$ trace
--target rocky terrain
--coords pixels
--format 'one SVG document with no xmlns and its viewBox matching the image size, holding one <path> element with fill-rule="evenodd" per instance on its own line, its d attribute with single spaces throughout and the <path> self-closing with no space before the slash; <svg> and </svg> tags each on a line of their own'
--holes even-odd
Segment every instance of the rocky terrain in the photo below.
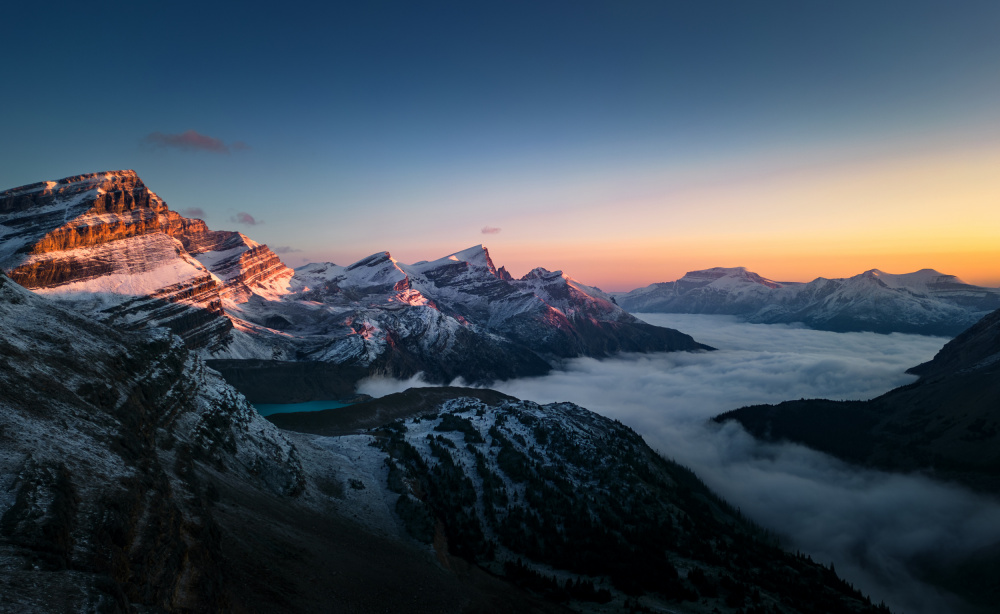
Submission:
<svg viewBox="0 0 1000 614">
<path fill-rule="evenodd" d="M 124 611 L 133 603 L 169 610 L 202 610 L 220 607 L 233 597 L 219 585 L 224 553 L 211 508 L 214 495 L 205 473 L 220 474 L 250 490 L 282 498 L 301 494 L 306 478 L 294 447 L 277 429 L 261 419 L 247 402 L 171 335 L 152 330 L 139 334 L 119 332 L 51 304 L 0 275 L 0 546 L 0 611 Z"/>
<path fill-rule="evenodd" d="M 387 253 L 379 253 L 345 267 L 324 263 L 297 268 L 286 295 L 277 301 L 251 300 L 232 309 L 243 321 L 280 328 L 282 335 L 273 339 L 278 355 L 307 360 L 366 366 L 371 373 L 406 377 L 421 371 L 429 381 L 447 383 L 458 377 L 477 383 L 547 372 L 555 361 L 576 356 L 604 356 L 623 351 L 657 351 L 711 349 L 676 331 L 644 324 L 612 303 L 605 295 L 560 273 L 537 268 L 517 281 L 495 267 L 486 249 L 480 245 L 434 261 L 409 264 L 399 263 Z"/>
<path fill-rule="evenodd" d="M 168 209 L 165 203 L 144 185 L 134 171 L 118 171 L 70 177 L 0 192 L 0 265 L 14 281 L 33 291 L 70 301 L 80 308 L 126 327 L 149 325 L 166 326 L 184 338 L 189 347 L 218 351 L 224 348 L 233 325 L 223 310 L 223 299 L 239 300 L 256 288 L 291 277 L 292 273 L 269 249 L 236 232 L 210 231 L 201 220 L 187 219 Z"/>
<path fill-rule="evenodd" d="M 881 612 L 827 568 L 777 549 L 766 535 L 709 492 L 690 472 L 657 456 L 629 429 L 570 404 L 539 406 L 490 391 L 422 389 L 357 405 L 350 416 L 335 416 L 340 436 L 283 432 L 259 416 L 240 395 L 177 338 L 161 329 L 120 332 L 31 293 L 0 275 L 0 612 L 371 612 L 650 611 L 666 603 L 673 612 Z"/>
<path fill-rule="evenodd" d="M 446 383 L 458 378 L 475 383 L 545 373 L 558 360 L 579 356 L 603 356 L 624 351 L 710 350 L 683 333 L 642 323 L 610 301 L 607 295 L 557 272 L 535 269 L 519 280 L 496 268 L 482 245 L 432 261 L 405 265 L 383 251 L 345 267 L 323 262 L 291 271 L 271 250 L 236 232 L 210 231 L 201 220 L 187 219 L 172 211 L 129 170 L 70 177 L 0 192 L 0 267 L 22 285 L 124 329 L 165 325 L 205 358 L 214 359 L 232 381 L 256 382 L 258 388 L 272 389 L 300 363 L 305 370 L 329 372 L 337 381 L 354 381 L 370 373 L 406 377 L 421 373 L 430 381 Z"/>
<path fill-rule="evenodd" d="M 561 609 L 484 573 L 436 565 L 432 552 L 385 526 L 372 526 L 357 520 L 369 511 L 343 477 L 357 471 L 356 456 L 344 457 L 306 441 L 295 442 L 257 414 L 251 406 L 175 336 L 159 331 L 118 332 L 31 293 L 0 275 L 0 612 L 354 612 L 410 611 L 415 612 L 553 612 Z"/>
<path fill-rule="evenodd" d="M 897 332 L 949 336 L 958 334 L 991 311 L 1000 307 L 1000 289 L 969 285 L 954 276 L 927 269 L 907 274 L 890 274 L 874 269 L 849 278 L 839 279 L 818 278 L 808 283 L 772 281 L 739 266 L 735 268 L 716 268 L 690 272 L 677 281 L 654 284 L 625 293 L 615 293 L 615 299 L 622 307 L 633 313 L 649 312 L 735 315 L 753 323 L 803 323 L 812 328 L 839 332 L 868 331 L 883 333 Z"/>
<path fill-rule="evenodd" d="M 408 538 L 429 545 L 443 564 L 455 566 L 457 561 L 500 577 L 536 595 L 576 611 L 773 612 L 884 612 L 827 569 L 803 557 L 781 551 L 770 537 L 713 494 L 690 471 L 657 455 L 629 428 L 569 403 L 539 405 L 483 389 L 419 388 L 356 405 L 349 416 L 337 410 L 270 416 L 277 425 L 315 434 L 294 440 L 361 458 L 360 471 L 348 478 L 348 488 L 370 493 L 383 507 L 384 521 L 371 511 L 370 522 L 396 523 Z M 364 415 L 396 420 L 370 429 Z"/>
</svg>

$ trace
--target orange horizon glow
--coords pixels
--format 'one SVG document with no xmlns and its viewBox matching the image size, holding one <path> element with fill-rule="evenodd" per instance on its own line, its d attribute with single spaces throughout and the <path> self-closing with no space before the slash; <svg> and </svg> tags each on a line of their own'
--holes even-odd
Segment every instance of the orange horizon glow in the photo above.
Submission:
<svg viewBox="0 0 1000 614">
<path fill-rule="evenodd" d="M 852 251 L 832 252 L 837 246 L 807 245 L 773 247 L 769 250 L 752 249 L 747 245 L 703 245 L 699 248 L 690 240 L 648 244 L 635 243 L 624 245 L 607 244 L 542 246 L 532 245 L 486 245 L 496 266 L 503 266 L 517 279 L 535 267 L 558 270 L 583 283 L 610 292 L 628 291 L 655 283 L 675 281 L 688 272 L 716 267 L 743 267 L 771 280 L 785 282 L 808 282 L 818 278 L 847 278 L 874 268 L 892 274 L 910 273 L 923 269 L 933 269 L 945 275 L 953 275 L 970 284 L 986 287 L 1000 287 L 1000 249 L 943 252 L 917 251 L 907 253 L 866 248 L 862 243 Z M 436 259 L 470 246 L 450 245 L 421 257 L 409 257 L 409 252 L 391 252 L 399 261 L 406 263 Z M 369 255 L 343 259 L 336 264 L 348 265 Z M 305 254 L 301 261 L 316 261 Z"/>
<path fill-rule="evenodd" d="M 675 281 L 688 272 L 716 267 L 743 267 L 768 279 L 783 282 L 808 282 L 818 278 L 847 278 L 871 269 L 896 274 L 910 273 L 923 269 L 933 269 L 945 275 L 954 275 L 966 283 L 986 287 L 1000 287 L 1000 271 L 995 263 L 1000 262 L 1000 248 L 988 253 L 951 253 L 883 254 L 861 253 L 831 256 L 826 254 L 804 253 L 754 255 L 742 258 L 736 253 L 720 251 L 711 255 L 681 255 L 671 258 L 637 252 L 635 258 L 611 258 L 601 261 L 594 257 L 594 252 L 581 253 L 537 254 L 538 260 L 522 255 L 502 260 L 499 254 L 493 257 L 497 266 L 504 264 L 513 276 L 519 277 L 535 266 L 560 269 L 574 279 L 609 292 L 627 291 L 661 282 Z M 554 263 L 558 260 L 563 264 L 550 267 L 538 263 L 545 261 Z"/>
<path fill-rule="evenodd" d="M 527 201 L 505 208 L 489 207 L 486 221 L 478 210 L 462 205 L 444 226 L 438 218 L 419 221 L 381 239 L 386 242 L 365 253 L 365 236 L 349 247 L 356 260 L 384 248 L 403 262 L 435 259 L 485 241 L 494 261 L 518 277 L 537 266 L 561 271 L 583 283 L 609 291 L 625 291 L 682 277 L 686 272 L 720 266 L 742 266 L 772 280 L 807 282 L 819 277 L 845 278 L 873 269 L 898 274 L 929 268 L 979 286 L 1000 288 L 1000 138 L 982 142 L 926 143 L 912 150 L 866 155 L 864 151 L 841 151 L 835 160 L 794 160 L 794 153 L 774 153 L 770 160 L 725 166 L 664 167 L 657 183 L 635 188 L 634 177 L 595 180 L 579 177 L 572 192 L 560 197 L 526 194 Z M 498 230 L 487 237 L 480 232 L 484 221 Z M 599 195 L 586 202 L 586 192 Z M 539 198 L 536 208 L 524 205 Z M 632 195 L 615 198 L 616 191 Z"/>
</svg>

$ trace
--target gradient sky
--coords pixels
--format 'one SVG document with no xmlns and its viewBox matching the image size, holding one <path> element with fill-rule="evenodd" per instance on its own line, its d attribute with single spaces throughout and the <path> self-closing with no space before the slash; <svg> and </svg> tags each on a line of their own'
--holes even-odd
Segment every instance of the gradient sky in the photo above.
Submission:
<svg viewBox="0 0 1000 614">
<path fill-rule="evenodd" d="M 541 265 L 609 290 L 625 290 L 711 266 L 744 266 L 780 281 L 847 276 L 875 267 L 897 274 L 930 267 L 986 286 L 1000 283 L 1000 1 L 612 1 L 600 2 L 493 2 L 211 3 L 128 4 L 24 3 L 5 9 L 4 51 L 0 57 L 0 189 L 87 172 L 132 168 L 176 211 L 201 213 L 212 229 L 236 229 L 279 250 L 291 266 L 323 259 L 344 265 L 383 249 L 405 262 L 433 259 L 481 242 L 517 276 Z"/>
</svg>

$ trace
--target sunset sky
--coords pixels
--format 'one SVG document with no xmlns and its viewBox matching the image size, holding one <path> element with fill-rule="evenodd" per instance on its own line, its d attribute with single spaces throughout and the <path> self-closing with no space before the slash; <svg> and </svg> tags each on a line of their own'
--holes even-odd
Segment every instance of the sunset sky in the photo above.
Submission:
<svg viewBox="0 0 1000 614">
<path fill-rule="evenodd" d="M 712 266 L 744 266 L 773 279 L 793 281 L 853 275 L 874 267 L 897 274 L 930 267 L 985 286 L 1000 284 L 1000 1 L 677 1 L 404 2 L 192 4 L 40 3 L 6 8 L 0 106 L 0 189 L 87 172 L 131 168 L 176 211 L 203 217 L 212 229 L 236 229 L 275 248 L 291 266 L 324 259 L 344 265 L 383 249 L 404 262 L 435 258 L 482 242 L 516 276 L 543 265 L 607 290 L 626 290 Z"/>
</svg>

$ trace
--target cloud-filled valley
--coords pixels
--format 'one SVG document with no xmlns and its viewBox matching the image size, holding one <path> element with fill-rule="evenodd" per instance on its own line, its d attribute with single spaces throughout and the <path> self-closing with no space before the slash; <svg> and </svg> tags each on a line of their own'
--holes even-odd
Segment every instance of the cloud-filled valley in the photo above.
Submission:
<svg viewBox="0 0 1000 614">
<path fill-rule="evenodd" d="M 903 371 L 932 357 L 947 339 L 903 334 L 833 333 L 781 325 L 750 325 L 725 316 L 646 314 L 641 317 L 651 323 L 676 328 L 719 350 L 699 353 L 631 354 L 605 360 L 575 358 L 547 376 L 500 382 L 491 387 L 520 398 L 541 402 L 571 401 L 632 426 L 654 449 L 691 467 L 711 487 L 752 518 L 781 536 L 786 547 L 803 551 L 824 563 L 835 562 L 838 572 L 878 601 L 884 599 L 894 610 L 912 614 L 962 610 L 948 593 L 923 582 L 919 568 L 934 574 L 934 563 L 955 564 L 986 546 L 1000 543 L 1000 502 L 924 477 L 858 469 L 798 445 L 760 444 L 734 423 L 719 426 L 706 422 L 716 414 L 745 405 L 802 398 L 867 399 L 915 380 Z M 364 381 L 358 391 L 378 396 L 423 383 L 418 376 L 406 382 L 382 379 Z"/>
</svg>

